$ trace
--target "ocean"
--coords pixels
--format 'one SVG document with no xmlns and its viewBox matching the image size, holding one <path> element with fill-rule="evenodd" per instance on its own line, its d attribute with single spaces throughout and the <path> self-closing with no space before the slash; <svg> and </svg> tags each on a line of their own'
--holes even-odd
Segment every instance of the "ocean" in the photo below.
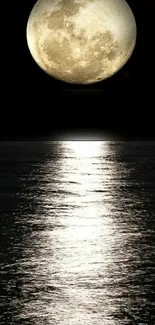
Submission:
<svg viewBox="0 0 155 325">
<path fill-rule="evenodd" d="M 14 141 L 0 142 L 0 324 L 21 325 L 155 325 L 155 142 L 151 141 Z"/>
</svg>

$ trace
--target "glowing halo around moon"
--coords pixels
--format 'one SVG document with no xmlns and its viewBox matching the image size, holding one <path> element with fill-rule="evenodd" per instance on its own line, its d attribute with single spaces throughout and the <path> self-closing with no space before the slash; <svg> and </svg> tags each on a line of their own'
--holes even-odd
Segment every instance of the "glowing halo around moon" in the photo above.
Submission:
<svg viewBox="0 0 155 325">
<path fill-rule="evenodd" d="M 89 84 L 101 81 L 111 76 L 121 69 L 130 58 L 135 47 L 137 31 L 135 18 L 129 6 L 125 0 L 38 0 L 34 6 L 30 14 L 27 25 L 27 41 L 28 47 L 33 58 L 40 67 L 44 71 L 51 76 L 62 81 L 75 84 Z"/>
</svg>

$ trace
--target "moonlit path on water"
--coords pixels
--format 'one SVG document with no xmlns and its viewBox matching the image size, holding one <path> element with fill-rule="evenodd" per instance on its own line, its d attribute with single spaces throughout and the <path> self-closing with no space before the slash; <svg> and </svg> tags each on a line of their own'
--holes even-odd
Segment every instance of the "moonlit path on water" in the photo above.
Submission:
<svg viewBox="0 0 155 325">
<path fill-rule="evenodd" d="M 155 325 L 155 319 L 155 204 L 155 142 L 82 141 L 42 142 L 0 142 L 0 149 L 0 296 L 0 324 L 49 325 L 132 325 Z"/>
</svg>

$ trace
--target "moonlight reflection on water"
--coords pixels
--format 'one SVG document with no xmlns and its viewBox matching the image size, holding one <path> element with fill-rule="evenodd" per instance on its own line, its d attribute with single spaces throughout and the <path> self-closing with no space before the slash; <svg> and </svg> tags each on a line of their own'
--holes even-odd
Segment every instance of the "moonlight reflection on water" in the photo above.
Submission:
<svg viewBox="0 0 155 325">
<path fill-rule="evenodd" d="M 1 260 L 1 289 L 2 293 L 1 306 L 2 312 L 0 316 L 1 324 L 8 324 L 41 325 L 101 325 L 127 325 L 153 325 L 155 320 L 153 295 L 154 291 L 155 240 L 154 197 L 155 190 L 153 181 L 154 177 L 154 146 L 150 144 L 132 143 L 109 141 L 63 141 L 59 142 L 41 142 L 15 143 L 1 146 L 0 169 L 0 184 L 3 184 L 3 196 L 0 196 L 0 201 L 4 217 L 1 221 L 1 237 L 2 241 Z M 11 158 L 7 158 L 8 147 L 12 152 Z"/>
<path fill-rule="evenodd" d="M 49 242 L 53 242 L 53 238 L 55 238 L 54 242 L 57 264 L 53 270 L 53 258 L 49 267 L 49 272 L 51 272 L 51 279 L 53 272 L 55 275 L 51 285 L 55 285 L 60 290 L 61 300 L 61 310 L 59 306 L 60 299 L 55 300 L 56 308 L 62 316 L 62 325 L 64 321 L 69 324 L 77 324 L 81 321 L 91 324 L 96 320 L 96 312 L 98 315 L 98 321 L 102 321 L 103 312 L 109 314 L 105 310 L 105 305 L 102 306 L 102 295 L 101 291 L 103 279 L 104 278 L 105 283 L 108 282 L 108 276 L 110 265 L 112 262 L 112 251 L 114 244 L 113 236 L 114 234 L 114 228 L 109 208 L 104 203 L 104 196 L 102 191 L 104 180 L 106 183 L 106 176 L 103 169 L 101 178 L 101 174 L 102 164 L 100 155 L 106 154 L 106 145 L 102 142 L 87 142 L 78 141 L 62 143 L 65 147 L 65 158 L 67 153 L 67 159 L 62 159 L 59 170 L 62 186 L 63 195 L 61 195 L 61 202 L 59 208 L 59 227 L 53 231 L 49 233 Z M 57 281 L 54 280 L 57 273 Z"/>
</svg>

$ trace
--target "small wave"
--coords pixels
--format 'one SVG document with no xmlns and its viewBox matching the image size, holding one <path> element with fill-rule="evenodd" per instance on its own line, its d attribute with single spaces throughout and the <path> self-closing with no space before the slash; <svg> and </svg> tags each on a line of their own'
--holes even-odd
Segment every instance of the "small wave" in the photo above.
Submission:
<svg viewBox="0 0 155 325">
<path fill-rule="evenodd" d="M 64 190 L 51 190 L 50 193 L 53 194 L 63 194 L 67 195 L 65 194 L 70 195 L 75 195 L 75 196 L 80 194 L 77 194 L 77 193 Z"/>
<path fill-rule="evenodd" d="M 93 190 L 90 192 L 103 193 L 107 192 L 107 190 Z"/>
<path fill-rule="evenodd" d="M 68 183 L 75 184 L 81 184 L 81 183 L 74 181 L 68 181 Z"/>
</svg>

